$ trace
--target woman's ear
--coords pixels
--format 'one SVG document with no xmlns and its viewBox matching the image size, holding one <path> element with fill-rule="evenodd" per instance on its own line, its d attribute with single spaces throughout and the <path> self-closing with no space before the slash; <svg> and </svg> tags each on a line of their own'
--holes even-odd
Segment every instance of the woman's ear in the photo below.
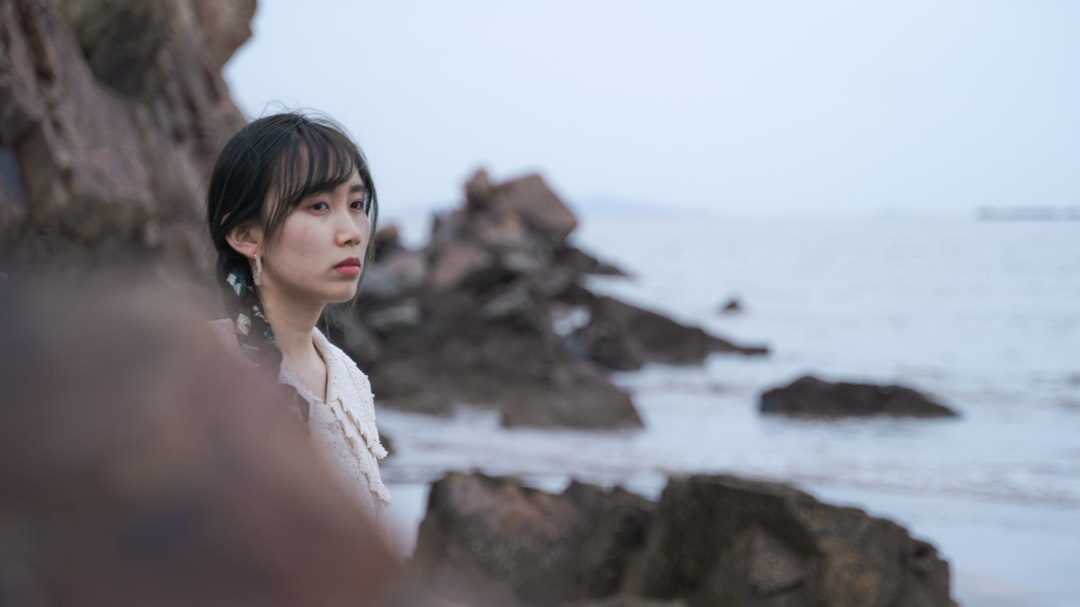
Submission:
<svg viewBox="0 0 1080 607">
<path fill-rule="evenodd" d="M 233 249 L 250 260 L 257 254 L 261 253 L 263 238 L 263 231 L 261 227 L 251 222 L 245 222 L 232 228 L 226 235 L 226 240 Z"/>
</svg>

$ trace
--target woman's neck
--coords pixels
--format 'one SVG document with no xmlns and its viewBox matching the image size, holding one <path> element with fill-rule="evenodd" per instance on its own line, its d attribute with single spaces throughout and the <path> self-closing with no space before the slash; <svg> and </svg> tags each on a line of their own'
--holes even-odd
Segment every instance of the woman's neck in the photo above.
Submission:
<svg viewBox="0 0 1080 607">
<path fill-rule="evenodd" d="M 302 363 L 311 361 L 319 356 L 312 339 L 312 333 L 323 310 L 323 304 L 304 303 L 280 296 L 276 293 L 260 289 L 258 294 L 265 315 L 273 330 L 277 347 L 282 352 L 283 360 L 287 367 L 294 366 L 289 363 Z"/>
</svg>

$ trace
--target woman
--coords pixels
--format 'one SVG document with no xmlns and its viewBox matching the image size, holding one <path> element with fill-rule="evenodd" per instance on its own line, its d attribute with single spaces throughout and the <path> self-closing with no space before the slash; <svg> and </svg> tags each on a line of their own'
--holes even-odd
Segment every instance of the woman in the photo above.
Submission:
<svg viewBox="0 0 1080 607">
<path fill-rule="evenodd" d="M 315 327 L 327 303 L 344 302 L 354 298 L 366 263 L 371 259 L 373 233 L 377 218 L 377 197 L 366 162 L 359 148 L 332 122 L 288 113 L 263 117 L 244 126 L 224 147 L 214 167 L 209 187 L 207 213 L 209 231 L 217 253 L 217 275 L 223 290 L 228 319 L 214 323 L 217 331 L 246 356 L 296 392 L 301 416 L 308 424 L 317 445 L 339 477 L 358 498 L 384 538 L 389 538 L 385 510 L 391 498 L 379 475 L 378 460 L 386 456 L 377 431 L 369 381 L 352 360 Z"/>
</svg>

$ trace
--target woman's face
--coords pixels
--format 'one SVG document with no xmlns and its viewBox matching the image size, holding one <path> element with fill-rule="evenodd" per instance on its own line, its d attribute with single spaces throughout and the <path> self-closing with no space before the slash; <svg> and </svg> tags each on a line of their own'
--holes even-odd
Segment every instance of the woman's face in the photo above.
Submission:
<svg viewBox="0 0 1080 607">
<path fill-rule="evenodd" d="M 323 304 L 350 300 L 356 293 L 370 235 L 370 224 L 364 209 L 364 183 L 355 170 L 350 179 L 333 190 L 312 195 L 304 199 L 287 217 L 279 232 L 265 243 L 262 250 L 262 289 L 290 299 Z"/>
</svg>

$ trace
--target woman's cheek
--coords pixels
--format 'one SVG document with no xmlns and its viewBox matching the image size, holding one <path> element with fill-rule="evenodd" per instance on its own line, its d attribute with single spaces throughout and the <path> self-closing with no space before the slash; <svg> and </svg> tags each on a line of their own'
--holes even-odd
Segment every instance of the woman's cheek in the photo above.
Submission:
<svg viewBox="0 0 1080 607">
<path fill-rule="evenodd" d="M 316 226 L 310 221 L 303 221 L 298 227 L 295 241 L 298 248 L 308 249 L 317 239 L 317 235 L 318 231 Z"/>
</svg>

